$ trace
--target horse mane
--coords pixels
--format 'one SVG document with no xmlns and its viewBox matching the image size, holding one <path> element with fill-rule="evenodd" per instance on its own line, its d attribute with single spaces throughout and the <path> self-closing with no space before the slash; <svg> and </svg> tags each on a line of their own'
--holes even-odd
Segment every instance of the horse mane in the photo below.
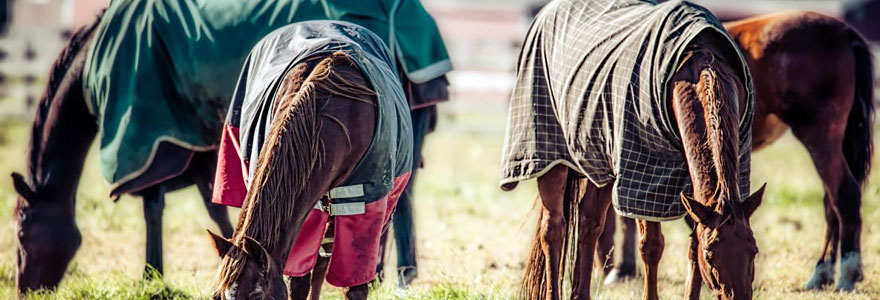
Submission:
<svg viewBox="0 0 880 300">
<path fill-rule="evenodd" d="M 229 250 L 221 263 L 214 295 L 218 296 L 228 287 L 238 281 L 238 277 L 244 269 L 247 256 L 242 246 L 246 237 L 256 239 L 265 249 L 275 249 L 282 238 L 283 229 L 294 216 L 296 199 L 300 199 L 309 182 L 313 170 L 322 163 L 323 144 L 319 136 L 322 126 L 320 121 L 317 92 L 358 100 L 365 95 L 376 95 L 370 87 L 351 83 L 335 70 L 334 66 L 341 63 L 354 64 L 346 54 L 337 52 L 320 61 L 308 75 L 308 65 L 300 63 L 287 73 L 275 94 L 278 101 L 273 123 L 258 160 L 252 183 L 243 205 L 236 232 L 233 237 L 233 244 L 240 245 Z"/>
<path fill-rule="evenodd" d="M 742 215 L 739 191 L 739 133 L 738 122 L 739 118 L 738 99 L 730 99 L 731 89 L 736 90 L 736 85 L 739 81 L 728 64 L 719 59 L 719 54 L 708 52 L 704 61 L 700 62 L 699 80 L 696 88 L 699 98 L 703 105 L 707 132 L 707 144 L 711 154 L 717 178 L 717 185 L 714 199 L 719 199 L 717 205 L 729 207 L 735 216 Z M 738 91 L 737 95 L 743 93 Z"/>
<path fill-rule="evenodd" d="M 28 151 L 29 155 L 28 160 L 28 167 L 31 185 L 38 182 L 36 177 L 39 157 L 43 140 L 43 128 L 47 125 L 50 112 L 57 94 L 62 83 L 68 75 L 80 77 L 82 70 L 70 70 L 77 56 L 90 40 L 93 33 L 105 13 L 106 9 L 100 12 L 92 23 L 81 27 L 77 29 L 52 65 L 47 82 L 46 88 L 41 96 L 32 125 L 31 136 Z M 74 92 L 84 93 L 82 89 L 79 89 Z"/>
</svg>

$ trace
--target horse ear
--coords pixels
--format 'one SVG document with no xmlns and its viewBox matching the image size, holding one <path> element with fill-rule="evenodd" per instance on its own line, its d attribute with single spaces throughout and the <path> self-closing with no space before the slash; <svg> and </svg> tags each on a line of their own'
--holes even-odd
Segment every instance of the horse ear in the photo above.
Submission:
<svg viewBox="0 0 880 300">
<path fill-rule="evenodd" d="M 36 198 L 36 194 L 31 186 L 27 182 L 23 176 L 19 173 L 13 172 L 11 175 L 13 182 L 14 187 L 17 193 L 23 198 L 28 201 L 32 201 Z"/>
<path fill-rule="evenodd" d="M 681 202 L 692 219 L 699 224 L 708 225 L 714 220 L 717 215 L 712 207 L 706 206 L 698 201 L 689 198 L 682 193 L 680 195 Z"/>
<path fill-rule="evenodd" d="M 244 250 L 249 256 L 254 259 L 260 264 L 264 265 L 266 270 L 270 270 L 271 266 L 271 261 L 269 253 L 259 242 L 252 238 L 245 236 Z"/>
<path fill-rule="evenodd" d="M 765 182 L 757 191 L 748 197 L 743 203 L 743 209 L 747 217 L 750 218 L 755 211 L 756 211 L 758 207 L 762 202 L 762 201 L 766 186 Z"/>
<path fill-rule="evenodd" d="M 234 245 L 230 240 L 217 235 L 209 230 L 206 230 L 210 237 L 213 245 L 218 254 L 221 258 L 225 256 L 228 252 Z"/>
</svg>

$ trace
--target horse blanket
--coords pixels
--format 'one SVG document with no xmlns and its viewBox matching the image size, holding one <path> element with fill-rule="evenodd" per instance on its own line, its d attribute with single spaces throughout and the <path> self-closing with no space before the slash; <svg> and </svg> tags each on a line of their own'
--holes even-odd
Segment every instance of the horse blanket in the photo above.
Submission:
<svg viewBox="0 0 880 300">
<path fill-rule="evenodd" d="M 311 20 L 343 20 L 364 26 L 380 37 L 392 50 L 392 58 L 399 62 L 408 79 L 415 83 L 423 83 L 441 76 L 452 68 L 441 37 L 434 21 L 417 0 L 272 0 L 252 1 L 230 0 L 115 0 L 109 5 L 92 38 L 84 72 L 84 85 L 89 110 L 96 116 L 99 127 L 100 155 L 103 176 L 115 188 L 143 174 L 154 160 L 158 146 L 164 142 L 195 151 L 216 150 L 225 116 L 239 72 L 249 51 L 263 36 L 277 28 L 296 22 Z"/>
<path fill-rule="evenodd" d="M 384 226 L 389 220 L 397 199 L 408 181 L 412 165 L 412 134 L 408 103 L 404 95 L 390 51 L 378 36 L 363 27 L 341 21 L 309 21 L 286 26 L 271 33 L 258 43 L 247 58 L 230 107 L 221 143 L 219 164 L 215 184 L 214 203 L 241 206 L 256 169 L 260 152 L 273 123 L 275 92 L 288 70 L 305 59 L 339 52 L 349 55 L 367 78 L 378 95 L 376 128 L 370 147 L 353 172 L 342 185 L 329 191 L 329 212 L 319 205 L 310 214 L 292 249 L 284 269 L 286 275 L 303 276 L 314 267 L 329 216 L 334 218 L 334 236 L 337 241 L 333 246 L 327 281 L 335 286 L 351 286 L 366 283 L 373 279 L 378 261 L 379 239 Z"/>
<path fill-rule="evenodd" d="M 675 124 L 667 89 L 670 79 L 682 62 L 686 46 L 701 32 L 712 31 L 727 37 L 731 52 L 739 55 L 737 70 L 748 93 L 747 107 L 739 108 L 742 118 L 739 124 L 741 176 L 740 191 L 746 197 L 748 192 L 751 138 L 751 119 L 754 99 L 751 79 L 744 60 L 718 20 L 704 8 L 683 1 L 672 1 L 660 4 L 649 1 L 629 0 L 557 0 L 549 4 L 538 14 L 528 33 L 519 59 L 517 80 L 510 104 L 508 125 L 502 159 L 501 186 L 540 176 L 551 167 L 561 163 L 578 172 L 600 187 L 613 182 L 613 202 L 615 210 L 623 216 L 659 221 L 678 218 L 685 214 L 678 195 L 681 190 L 690 193 L 690 179 L 680 137 Z"/>
</svg>

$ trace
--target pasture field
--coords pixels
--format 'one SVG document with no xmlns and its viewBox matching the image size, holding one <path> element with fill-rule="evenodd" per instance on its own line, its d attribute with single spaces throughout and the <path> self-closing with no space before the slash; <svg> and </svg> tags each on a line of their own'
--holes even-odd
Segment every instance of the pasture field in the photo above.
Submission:
<svg viewBox="0 0 880 300">
<path fill-rule="evenodd" d="M 418 179 L 416 211 L 420 276 L 409 290 L 396 289 L 392 255 L 386 282 L 374 290 L 371 299 L 512 299 L 523 270 L 523 262 L 534 232 L 537 213 L 533 208 L 536 191 L 534 182 L 526 182 L 513 192 L 502 192 L 497 185 L 500 152 L 503 140 L 504 111 L 443 114 L 438 131 L 429 135 L 425 149 L 425 168 Z M 204 229 L 217 229 L 205 212 L 202 202 L 194 187 L 167 195 L 164 227 L 166 276 L 164 281 L 140 281 L 144 258 L 144 225 L 141 199 L 125 196 L 116 203 L 109 200 L 107 185 L 99 174 L 95 148 L 88 158 L 77 196 L 77 222 L 83 234 L 83 243 L 57 292 L 30 296 L 34 299 L 207 299 L 219 259 L 214 253 Z M 880 198 L 880 168 L 875 169 L 863 194 L 863 252 L 865 280 L 855 293 L 805 292 L 802 288 L 811 275 L 823 240 L 825 225 L 823 216 L 821 183 L 804 148 L 790 134 L 753 157 L 753 190 L 764 182 L 769 183 L 764 202 L 751 221 L 760 249 L 756 264 L 755 299 L 880 299 Z M 25 120 L 0 121 L 0 211 L 0 299 L 15 298 L 15 228 L 12 211 L 16 197 L 7 173 L 24 170 L 29 124 Z M 660 290 L 662 299 L 681 299 L 686 275 L 686 238 L 689 230 L 682 220 L 663 224 L 666 241 L 665 255 L 661 263 Z M 596 277 L 593 292 L 597 299 L 639 299 L 642 293 L 642 279 L 612 286 L 600 286 Z M 326 299 L 341 299 L 341 290 L 329 287 L 325 292 Z M 703 299 L 711 299 L 710 290 L 703 289 Z"/>
</svg>

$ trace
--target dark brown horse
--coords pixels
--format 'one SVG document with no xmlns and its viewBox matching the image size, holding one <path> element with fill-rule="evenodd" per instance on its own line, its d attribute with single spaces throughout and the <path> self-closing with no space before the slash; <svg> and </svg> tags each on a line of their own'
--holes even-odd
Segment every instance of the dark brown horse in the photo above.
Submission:
<svg viewBox="0 0 880 300">
<path fill-rule="evenodd" d="M 84 97 L 82 75 L 87 46 L 98 21 L 78 30 L 53 65 L 46 90 L 42 96 L 32 127 L 28 153 L 26 177 L 16 173 L 12 175 L 14 187 L 19 194 L 15 212 L 18 228 L 18 265 L 17 284 L 19 293 L 40 289 L 56 287 L 81 243 L 81 236 L 74 219 L 75 195 L 87 152 L 98 131 L 95 117 L 88 111 Z M 164 194 L 196 183 L 210 214 L 224 235 L 231 235 L 232 229 L 225 207 L 210 203 L 216 157 L 214 152 L 196 152 L 163 144 L 158 151 L 155 162 L 138 182 L 147 188 L 133 190 L 124 186 L 115 188 L 112 196 L 127 193 L 143 196 L 147 234 L 146 257 L 146 275 L 162 272 L 162 211 L 164 207 Z"/>
<path fill-rule="evenodd" d="M 790 128 L 796 138 L 805 145 L 821 178 L 825 192 L 824 201 L 827 226 L 824 245 L 812 277 L 805 286 L 809 289 L 822 289 L 832 284 L 839 250 L 841 262 L 836 290 L 854 290 L 855 283 L 863 279 L 862 265 L 860 257 L 861 205 L 861 188 L 869 172 L 872 150 L 873 101 L 873 66 L 868 46 L 856 31 L 834 18 L 810 12 L 797 11 L 755 17 L 725 24 L 727 29 L 740 46 L 750 66 L 756 89 L 756 109 L 753 121 L 753 149 L 759 150 L 772 143 Z M 618 271 L 621 277 L 634 275 L 634 246 L 624 243 L 623 248 L 623 260 Z M 599 251 L 599 257 L 607 257 L 611 250 L 614 229 L 612 220 L 603 235 L 604 245 Z M 622 218 L 625 228 L 634 226 L 632 219 Z M 625 240 L 634 239 L 634 231 L 625 231 Z"/>
<path fill-rule="evenodd" d="M 357 68 L 348 56 L 333 54 L 297 64 L 285 75 L 275 99 L 277 113 L 259 158 L 251 186 L 247 194 L 236 231 L 232 239 L 227 240 L 212 234 L 212 239 L 222 259 L 213 297 L 217 299 L 288 299 L 281 269 L 307 215 L 326 192 L 343 183 L 370 147 L 374 133 L 377 115 L 377 98 L 367 79 Z M 310 274 L 302 278 L 291 278 L 291 299 L 304 299 L 309 293 Z M 365 299 L 369 288 L 364 284 L 344 288 L 345 298 L 350 299 Z M 314 297 L 318 295 L 326 265 L 320 262 L 315 275 Z"/>
<path fill-rule="evenodd" d="M 731 64 L 731 53 L 718 46 L 723 44 L 722 37 L 704 33 L 694 38 L 689 47 L 696 49 L 673 76 L 669 84 L 669 105 L 673 108 L 694 190 L 694 200 L 682 195 L 681 200 L 695 226 L 690 241 L 691 272 L 688 280 L 691 286 L 698 286 L 705 280 L 719 298 L 751 298 L 754 272 L 754 260 L 757 250 L 748 219 L 762 201 L 763 188 L 746 199 L 741 199 L 738 190 L 738 121 L 741 117 L 736 107 L 745 107 L 746 93 Z M 599 188 L 564 165 L 557 165 L 537 179 L 542 211 L 536 236 L 520 294 L 527 299 L 559 299 L 562 275 L 567 265 L 572 271 L 572 299 L 589 299 L 592 268 L 596 244 L 604 226 L 606 213 L 610 206 L 613 183 Z M 660 223 L 640 220 L 638 226 L 642 236 L 640 246 L 647 276 L 644 299 L 658 299 L 657 283 L 658 265 L 664 245 Z"/>
</svg>

